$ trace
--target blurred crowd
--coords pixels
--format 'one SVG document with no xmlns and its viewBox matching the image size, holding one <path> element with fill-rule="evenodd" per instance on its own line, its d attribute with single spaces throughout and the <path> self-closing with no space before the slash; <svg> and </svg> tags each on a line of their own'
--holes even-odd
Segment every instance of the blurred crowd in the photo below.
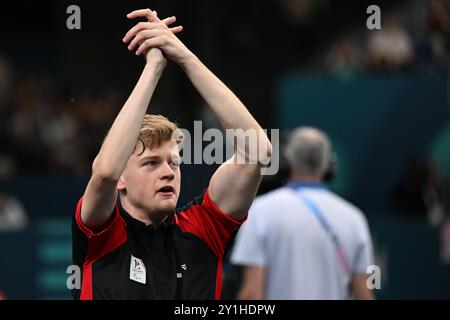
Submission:
<svg viewBox="0 0 450 320">
<path fill-rule="evenodd" d="M 415 70 L 423 72 L 434 72 L 448 69 L 450 59 L 450 17 L 449 10 L 450 0 L 431 0 L 429 1 L 408 1 L 402 4 L 388 12 L 381 11 L 381 30 L 371 30 L 353 29 L 349 32 L 345 32 L 334 42 L 325 58 L 327 69 L 334 74 L 341 76 L 346 76 L 365 71 L 380 71 L 395 72 L 409 70 Z"/>
<path fill-rule="evenodd" d="M 430 225 L 436 226 L 444 223 L 445 219 L 450 217 L 450 172 L 440 174 L 436 164 L 435 160 L 429 157 L 416 157 L 410 160 L 403 173 L 403 177 L 399 179 L 393 188 L 390 194 L 390 201 L 391 207 L 394 211 L 408 216 L 427 220 Z"/>
<path fill-rule="evenodd" d="M 89 169 L 89 164 L 96 153 L 99 144 L 120 105 L 117 95 L 113 90 L 105 90 L 93 93 L 85 92 L 72 94 L 67 94 L 48 73 L 42 71 L 24 70 L 15 70 L 15 66 L 4 57 L 0 57 L 0 115 L 1 127 L 0 176 L 6 176 L 13 175 L 21 170 L 32 171 L 42 171 L 75 174 L 86 174 Z"/>
</svg>

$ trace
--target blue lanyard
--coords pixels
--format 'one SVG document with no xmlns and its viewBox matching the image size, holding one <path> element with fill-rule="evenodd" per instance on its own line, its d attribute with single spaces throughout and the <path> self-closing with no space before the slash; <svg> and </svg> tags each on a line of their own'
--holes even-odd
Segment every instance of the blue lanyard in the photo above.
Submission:
<svg viewBox="0 0 450 320">
<path fill-rule="evenodd" d="M 327 233 L 330 237 L 336 250 L 338 257 L 342 267 L 347 274 L 351 273 L 350 272 L 350 267 L 347 259 L 345 253 L 344 249 L 339 240 L 336 234 L 333 230 L 330 224 L 313 200 L 308 197 L 302 192 L 302 188 L 308 188 L 321 189 L 326 190 L 326 186 L 320 183 L 310 183 L 292 182 L 288 184 L 288 187 L 292 189 L 297 193 L 299 197 L 314 215 L 318 220 L 323 228 Z"/>
</svg>

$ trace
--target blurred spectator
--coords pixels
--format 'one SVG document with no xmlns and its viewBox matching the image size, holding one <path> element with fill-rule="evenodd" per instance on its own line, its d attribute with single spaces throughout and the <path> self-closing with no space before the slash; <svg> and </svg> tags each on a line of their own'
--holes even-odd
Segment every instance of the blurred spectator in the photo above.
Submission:
<svg viewBox="0 0 450 320">
<path fill-rule="evenodd" d="M 446 176 L 443 178 L 442 189 L 442 196 L 444 211 L 447 216 L 450 217 L 450 167 L 449 169 Z"/>
<path fill-rule="evenodd" d="M 4 193 L 0 193 L 0 231 L 4 232 L 7 231 L 16 231 L 24 229 L 28 223 L 28 219 L 25 211 L 22 205 L 19 200 L 12 196 Z"/>
<path fill-rule="evenodd" d="M 337 40 L 332 47 L 326 58 L 326 64 L 328 71 L 337 76 L 342 77 L 349 77 L 357 73 L 362 72 L 365 67 L 364 54 L 354 41 L 348 37 Z"/>
<path fill-rule="evenodd" d="M 438 185 L 435 162 L 430 159 L 415 158 L 410 163 L 407 168 L 405 177 L 395 185 L 391 197 L 391 202 L 393 209 L 399 212 L 410 216 L 427 217 L 432 226 L 438 224 L 442 221 L 444 212 L 442 198 Z"/>
<path fill-rule="evenodd" d="M 433 0 L 428 2 L 426 21 L 429 33 L 428 37 L 431 45 L 433 60 L 438 64 L 444 66 L 448 66 L 449 53 L 450 19 L 449 9 L 443 0 Z"/>
<path fill-rule="evenodd" d="M 410 66 L 414 59 L 414 52 L 411 38 L 407 31 L 401 26 L 397 18 L 394 14 L 387 15 L 382 24 L 382 30 L 373 30 L 369 32 L 368 43 L 368 53 L 372 66 L 377 69 L 388 70 L 398 70 Z"/>
<path fill-rule="evenodd" d="M 76 147 L 73 143 L 74 140 L 78 131 L 76 119 L 70 114 L 70 110 L 63 107 L 57 109 L 50 115 L 46 121 L 46 125 L 40 129 L 41 133 L 41 138 L 50 155 L 50 167 L 62 167 L 69 168 L 75 165 L 78 160 L 78 156 Z"/>
<path fill-rule="evenodd" d="M 16 172 L 17 171 L 16 164 L 13 157 L 11 155 L 7 154 L 0 154 L 0 177 L 3 178 L 9 178 L 13 176 Z"/>
<path fill-rule="evenodd" d="M 446 265 L 450 265 L 450 217 L 446 217 L 448 218 L 442 223 L 441 230 L 441 247 L 440 254 L 441 262 Z"/>
<path fill-rule="evenodd" d="M 8 59 L 0 54 L 0 146 L 2 146 L 0 152 L 0 176 L 8 176 L 14 169 L 14 161 L 8 153 L 12 153 L 9 147 L 8 127 L 7 125 L 10 119 L 11 111 L 10 105 L 10 100 L 12 85 L 13 69 Z"/>
<path fill-rule="evenodd" d="M 297 25 L 308 24 L 328 6 L 328 1 L 324 0 L 283 0 L 279 2 L 281 4 L 281 8 L 287 20 L 292 24 Z"/>
<path fill-rule="evenodd" d="M 443 264 L 450 265 L 450 169 L 444 179 L 442 190 L 442 194 L 444 213 L 445 219 L 441 225 L 441 260 Z"/>
<path fill-rule="evenodd" d="M 444 0 L 432 0 L 428 2 L 427 19 L 427 23 L 431 30 L 437 33 L 440 33 L 448 35 L 450 31 L 450 21 L 449 8 Z"/>
<path fill-rule="evenodd" d="M 0 112 L 4 110 L 6 107 L 7 99 L 9 96 L 11 90 L 12 84 L 12 67 L 9 61 L 4 57 L 0 54 Z"/>
<path fill-rule="evenodd" d="M 357 299 L 372 299 L 373 295 L 367 286 L 367 269 L 373 262 L 373 250 L 367 222 L 361 211 L 326 188 L 322 181 L 333 169 L 331 145 L 327 136 L 322 132 L 313 128 L 298 128 L 290 136 L 285 151 L 291 170 L 290 181 L 288 185 L 259 197 L 253 203 L 250 209 L 248 218 L 238 233 L 231 257 L 233 264 L 244 266 L 243 285 L 237 298 L 244 299 L 346 299 L 352 296 Z"/>
</svg>

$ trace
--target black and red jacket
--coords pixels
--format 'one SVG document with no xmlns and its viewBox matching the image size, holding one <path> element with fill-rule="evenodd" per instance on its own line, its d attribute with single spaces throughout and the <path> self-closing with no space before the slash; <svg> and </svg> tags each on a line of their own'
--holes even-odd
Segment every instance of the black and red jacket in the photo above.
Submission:
<svg viewBox="0 0 450 320">
<path fill-rule="evenodd" d="M 228 241 L 243 221 L 239 222 L 221 212 L 211 199 L 206 189 L 205 192 L 184 208 L 169 215 L 157 229 L 131 217 L 122 207 L 118 200 L 111 220 L 101 232 L 95 233 L 84 225 L 80 215 L 83 198 L 79 200 L 72 225 L 73 258 L 76 265 L 80 266 L 82 272 L 81 289 L 72 291 L 75 299 L 220 299 L 222 282 L 222 265 Z"/>
</svg>

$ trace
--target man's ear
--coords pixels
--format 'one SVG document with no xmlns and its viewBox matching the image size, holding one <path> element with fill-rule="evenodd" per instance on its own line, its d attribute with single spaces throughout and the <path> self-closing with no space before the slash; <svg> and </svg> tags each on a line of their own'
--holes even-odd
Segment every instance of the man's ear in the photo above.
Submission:
<svg viewBox="0 0 450 320">
<path fill-rule="evenodd" d="M 125 189 L 125 184 L 124 180 L 123 175 L 121 175 L 117 183 L 117 188 L 120 192 L 121 191 Z"/>
<path fill-rule="evenodd" d="M 120 191 L 122 191 L 126 189 L 125 183 L 125 179 L 124 174 L 129 164 L 130 159 L 128 159 L 128 161 L 126 165 L 121 174 L 117 183 L 117 189 Z M 131 156 L 130 157 L 131 159 Z"/>
</svg>

